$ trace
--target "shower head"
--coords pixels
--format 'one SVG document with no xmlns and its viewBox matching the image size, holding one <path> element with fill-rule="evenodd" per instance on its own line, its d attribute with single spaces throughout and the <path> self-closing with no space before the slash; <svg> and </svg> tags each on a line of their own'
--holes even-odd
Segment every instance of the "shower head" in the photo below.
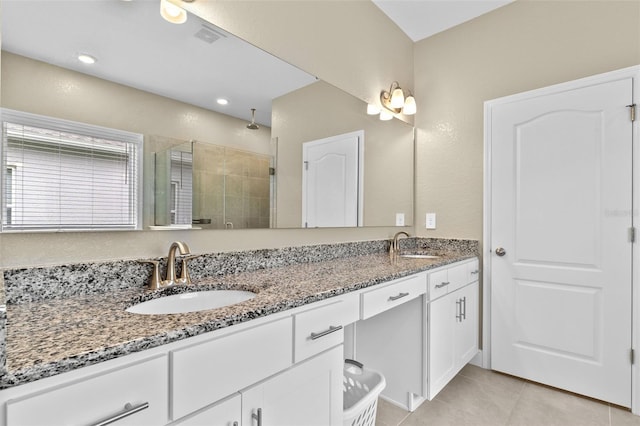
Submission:
<svg viewBox="0 0 640 426">
<path fill-rule="evenodd" d="M 252 113 L 252 119 L 251 123 L 246 126 L 248 129 L 255 130 L 259 129 L 259 127 L 255 122 L 255 113 L 256 109 L 254 108 L 251 109 Z"/>
</svg>

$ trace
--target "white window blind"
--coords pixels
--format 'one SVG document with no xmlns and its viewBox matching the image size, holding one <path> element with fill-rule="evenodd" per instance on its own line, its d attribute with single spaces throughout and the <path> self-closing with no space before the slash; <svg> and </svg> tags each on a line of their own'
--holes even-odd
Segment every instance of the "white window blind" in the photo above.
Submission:
<svg viewBox="0 0 640 426">
<path fill-rule="evenodd" d="M 69 230 L 92 229 L 135 229 L 139 227 L 140 209 L 140 183 L 142 135 L 13 111 L 2 110 L 2 128 L 3 132 L 2 159 L 3 165 L 2 230 Z"/>
</svg>

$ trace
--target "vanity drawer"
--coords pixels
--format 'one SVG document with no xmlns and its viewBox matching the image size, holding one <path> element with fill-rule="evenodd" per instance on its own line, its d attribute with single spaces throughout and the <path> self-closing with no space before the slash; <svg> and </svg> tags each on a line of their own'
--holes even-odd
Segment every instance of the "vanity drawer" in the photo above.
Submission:
<svg viewBox="0 0 640 426">
<path fill-rule="evenodd" d="M 172 419 L 178 419 L 291 366 L 292 342 L 292 318 L 288 317 L 249 329 L 226 335 L 207 342 L 171 352 L 171 379 L 173 384 L 172 405 Z"/>
<path fill-rule="evenodd" d="M 467 271 L 468 273 L 467 278 L 467 282 L 470 283 L 478 280 L 480 274 L 479 263 L 478 259 L 474 259 L 474 260 L 468 263 L 467 264 Z"/>
<path fill-rule="evenodd" d="M 429 296 L 429 300 L 433 300 L 447 294 L 450 289 L 451 284 L 448 278 L 448 269 L 441 269 L 443 270 L 436 271 L 429 274 L 428 279 Z"/>
<path fill-rule="evenodd" d="M 344 296 L 337 302 L 299 313 L 294 316 L 294 362 L 299 362 L 332 347 L 343 343 L 344 339 L 343 327 L 358 320 L 359 312 L 359 300 L 356 294 Z"/>
<path fill-rule="evenodd" d="M 428 282 L 429 296 L 429 300 L 434 300 L 450 292 L 452 292 L 478 279 L 471 279 L 470 277 L 478 275 L 470 273 L 477 268 L 470 269 L 471 262 L 464 262 L 462 263 L 454 264 L 436 271 L 429 273 Z"/>
<path fill-rule="evenodd" d="M 367 319 L 380 313 L 404 303 L 426 293 L 427 289 L 426 284 L 426 274 L 418 274 L 413 276 L 394 281 L 388 284 L 362 294 L 362 302 L 361 319 Z"/>
<path fill-rule="evenodd" d="M 168 366 L 166 354 L 148 360 L 47 390 L 33 395 L 7 401 L 7 424 L 24 426 L 59 425 L 91 425 L 113 418 L 129 409 L 130 414 L 110 424 L 117 425 L 158 425 L 167 423 L 168 379 Z"/>
</svg>

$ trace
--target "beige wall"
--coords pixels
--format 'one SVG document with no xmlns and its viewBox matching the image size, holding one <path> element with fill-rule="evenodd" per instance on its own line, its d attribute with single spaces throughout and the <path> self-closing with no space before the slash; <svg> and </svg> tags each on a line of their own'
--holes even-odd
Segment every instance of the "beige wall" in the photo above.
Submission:
<svg viewBox="0 0 640 426">
<path fill-rule="evenodd" d="M 629 66 L 640 64 L 640 0 L 624 1 L 518 1 L 415 44 L 416 99 L 420 102 L 416 119 L 417 133 L 417 233 L 423 236 L 481 239 L 483 222 L 483 103 L 491 99 Z M 424 229 L 426 212 L 436 212 L 438 229 L 432 231 Z"/>
<path fill-rule="evenodd" d="M 413 79 L 413 43 L 368 0 L 348 2 L 318 1 L 266 1 L 248 2 L 234 1 L 197 1 L 188 6 L 201 9 L 203 17 L 258 46 L 362 99 L 369 97 L 375 98 L 381 88 L 388 87 L 392 80 L 398 80 L 409 89 Z M 381 227 L 354 229 L 292 230 L 148 231 L 128 232 L 0 234 L 0 267 L 25 266 L 127 258 L 139 258 L 164 255 L 171 241 L 184 240 L 190 244 L 193 252 L 197 253 L 375 239 L 389 238 L 397 229 Z M 195 121 L 201 122 L 206 134 L 192 136 L 185 139 L 211 140 L 203 137 L 212 133 L 200 111 L 186 110 L 170 120 L 160 120 L 165 126 L 155 134 L 183 138 L 174 133 L 178 129 L 184 129 Z M 143 112 L 159 107 L 158 100 L 147 100 L 130 105 L 126 115 L 131 130 L 144 123 Z M 122 106 L 105 100 L 101 107 L 113 112 L 122 112 Z M 18 104 L 12 103 L 6 107 L 21 109 Z M 84 100 L 91 99 L 95 94 L 83 95 Z M 3 87 L 2 102 L 8 95 Z"/>
<path fill-rule="evenodd" d="M 272 136 L 278 138 L 277 191 L 278 212 L 277 217 L 278 227 L 300 227 L 302 215 L 302 144 L 307 142 L 360 130 L 364 130 L 364 210 L 363 221 L 365 226 L 394 226 L 396 213 L 404 213 L 406 225 L 413 223 L 413 127 L 399 120 L 383 122 L 376 116 L 367 116 L 365 103 L 325 82 L 320 81 L 274 100 L 273 106 Z"/>
</svg>

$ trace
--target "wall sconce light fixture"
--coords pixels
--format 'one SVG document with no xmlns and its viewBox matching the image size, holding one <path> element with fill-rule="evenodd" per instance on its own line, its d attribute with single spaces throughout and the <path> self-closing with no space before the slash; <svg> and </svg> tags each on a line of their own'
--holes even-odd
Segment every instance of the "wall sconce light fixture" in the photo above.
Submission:
<svg viewBox="0 0 640 426">
<path fill-rule="evenodd" d="M 417 112 L 415 97 L 409 91 L 406 95 L 404 90 L 400 87 L 398 82 L 394 81 L 391 85 L 389 91 L 383 90 L 380 94 L 380 106 L 373 104 L 368 104 L 367 109 L 367 114 L 372 115 L 380 114 L 380 120 L 391 120 L 395 114 L 413 115 Z"/>
</svg>

